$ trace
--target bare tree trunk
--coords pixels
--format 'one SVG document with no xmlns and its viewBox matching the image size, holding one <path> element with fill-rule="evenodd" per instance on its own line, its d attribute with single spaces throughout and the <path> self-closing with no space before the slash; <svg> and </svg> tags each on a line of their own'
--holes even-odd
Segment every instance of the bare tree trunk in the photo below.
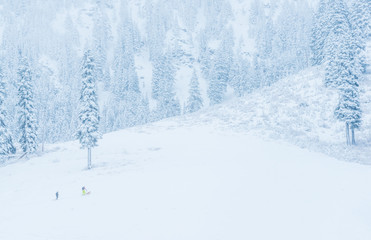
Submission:
<svg viewBox="0 0 371 240">
<path fill-rule="evenodd" d="M 356 145 L 355 138 L 355 136 L 354 127 L 351 127 L 352 139 L 352 145 Z"/>
<path fill-rule="evenodd" d="M 88 151 L 88 169 L 91 169 L 91 149 L 89 146 Z"/>
<path fill-rule="evenodd" d="M 42 152 L 44 152 L 45 137 L 45 127 L 43 127 L 42 134 Z M 45 123 L 44 124 L 45 126 Z"/>
<path fill-rule="evenodd" d="M 19 159 L 21 159 L 26 156 L 27 159 L 27 152 L 24 153 L 24 154 L 19 157 Z"/>
<path fill-rule="evenodd" d="M 346 121 L 346 139 L 347 145 L 350 145 L 350 141 L 349 130 L 349 125 Z"/>
</svg>

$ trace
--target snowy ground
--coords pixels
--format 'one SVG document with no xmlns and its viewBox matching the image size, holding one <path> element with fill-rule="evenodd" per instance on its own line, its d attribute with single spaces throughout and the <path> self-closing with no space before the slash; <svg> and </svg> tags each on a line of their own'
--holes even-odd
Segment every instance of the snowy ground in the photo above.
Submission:
<svg viewBox="0 0 371 240">
<path fill-rule="evenodd" d="M 365 79 L 361 93 L 364 120 L 362 128 L 357 133 L 358 146 L 351 148 L 345 147 L 342 126 L 332 115 L 337 102 L 336 91 L 322 87 L 322 69 L 313 68 L 244 97 L 197 113 L 107 134 L 93 151 L 93 170 L 86 170 L 86 151 L 80 150 L 77 141 L 46 146 L 46 153 L 28 159 L 0 166 L 0 240 L 129 239 L 174 240 L 237 239 L 330 240 L 371 239 L 371 166 L 353 162 L 370 163 L 371 121 L 371 86 Z M 81 196 L 81 186 L 86 186 L 92 193 L 88 196 Z M 60 192 L 60 200 L 54 200 L 56 190 Z"/>
<path fill-rule="evenodd" d="M 342 160 L 356 162 L 364 164 L 371 164 L 371 122 L 371 75 L 366 75 L 360 84 L 361 107 L 363 112 L 361 129 L 355 131 L 356 135 L 357 146 L 347 147 L 345 143 L 345 124 L 334 117 L 334 110 L 338 103 L 338 93 L 336 89 L 325 88 L 323 83 L 324 71 L 318 67 L 313 67 L 299 73 L 281 80 L 271 86 L 260 89 L 240 99 L 232 100 L 226 104 L 220 105 L 215 107 L 185 118 L 181 124 L 192 126 L 194 117 L 207 124 L 217 123 L 225 129 L 233 129 L 237 131 L 253 133 L 265 139 L 274 139 L 291 143 L 300 147 L 325 154 Z"/>
<path fill-rule="evenodd" d="M 48 146 L 45 154 L 27 161 L 10 164 L 0 168 L 0 240 L 84 239 L 145 239 L 174 240 L 236 239 L 328 240 L 371 239 L 371 166 L 344 162 L 287 144 L 263 140 L 250 133 L 221 129 L 218 123 L 200 123 L 195 117 L 193 126 L 183 126 L 174 119 L 105 135 L 100 144 L 93 152 L 93 170 L 86 170 L 86 152 L 79 149 L 77 142 Z M 81 188 L 84 184 L 92 193 L 88 196 L 81 196 Z M 60 191 L 60 200 L 54 201 L 55 191 Z"/>
</svg>

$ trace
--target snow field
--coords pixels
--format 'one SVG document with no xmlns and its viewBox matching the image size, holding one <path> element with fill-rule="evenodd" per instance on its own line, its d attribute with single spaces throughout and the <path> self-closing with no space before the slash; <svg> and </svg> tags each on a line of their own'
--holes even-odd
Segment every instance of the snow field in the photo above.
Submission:
<svg viewBox="0 0 371 240">
<path fill-rule="evenodd" d="M 91 171 L 86 170 L 86 152 L 78 148 L 77 142 L 47 146 L 48 153 L 21 163 L 10 164 L 0 169 L 0 214 L 0 239 L 165 239 L 369 239 L 371 235 L 370 207 L 371 195 L 369 189 L 371 168 L 367 166 L 337 161 L 319 153 L 315 153 L 286 144 L 263 140 L 249 133 L 221 130 L 218 124 L 196 124 L 192 127 L 180 126 L 177 118 L 153 124 L 112 133 L 104 136 L 99 146 L 93 150 L 93 167 Z M 81 195 L 81 186 L 86 186 L 92 193 L 86 197 Z M 54 201 L 55 191 L 60 191 L 60 200 Z"/>
</svg>

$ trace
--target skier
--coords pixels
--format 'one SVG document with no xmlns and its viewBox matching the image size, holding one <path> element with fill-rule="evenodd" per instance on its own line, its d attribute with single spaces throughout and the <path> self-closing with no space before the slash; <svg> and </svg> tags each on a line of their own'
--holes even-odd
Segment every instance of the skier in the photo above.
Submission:
<svg viewBox="0 0 371 240">
<path fill-rule="evenodd" d="M 89 193 L 85 187 L 84 185 L 82 188 L 82 195 L 85 195 L 90 193 L 90 191 Z"/>
<path fill-rule="evenodd" d="M 59 194 L 59 192 L 56 192 L 56 200 L 58 200 Z"/>
</svg>

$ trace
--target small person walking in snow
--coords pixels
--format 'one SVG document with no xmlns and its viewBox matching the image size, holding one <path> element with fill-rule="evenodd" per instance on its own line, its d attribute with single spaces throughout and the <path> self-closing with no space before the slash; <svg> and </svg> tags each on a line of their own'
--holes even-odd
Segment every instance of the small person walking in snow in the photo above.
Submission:
<svg viewBox="0 0 371 240">
<path fill-rule="evenodd" d="M 56 200 L 58 200 L 59 194 L 59 192 L 56 192 Z"/>
</svg>

